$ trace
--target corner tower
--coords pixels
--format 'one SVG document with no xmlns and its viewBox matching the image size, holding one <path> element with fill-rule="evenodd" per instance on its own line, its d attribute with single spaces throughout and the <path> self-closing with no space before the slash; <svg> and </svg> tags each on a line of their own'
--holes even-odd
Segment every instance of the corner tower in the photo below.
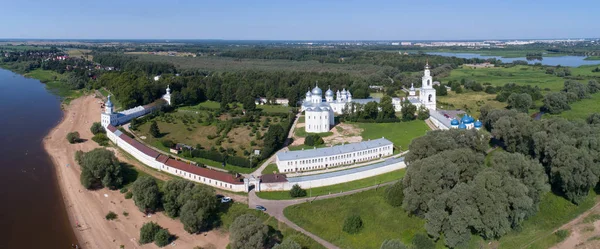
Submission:
<svg viewBox="0 0 600 249">
<path fill-rule="evenodd" d="M 433 87 L 433 83 L 432 78 L 430 71 L 430 67 L 428 63 L 427 61 L 427 63 L 424 70 L 424 74 L 422 78 L 422 85 L 419 98 L 420 102 L 427 108 L 429 109 L 436 110 L 436 91 Z"/>
</svg>

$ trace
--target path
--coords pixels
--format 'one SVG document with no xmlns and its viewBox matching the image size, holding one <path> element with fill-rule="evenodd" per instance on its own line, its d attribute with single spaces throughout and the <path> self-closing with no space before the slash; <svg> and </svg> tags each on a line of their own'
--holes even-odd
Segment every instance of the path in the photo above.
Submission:
<svg viewBox="0 0 600 249">
<path fill-rule="evenodd" d="M 327 241 L 307 231 L 286 218 L 284 214 L 284 209 L 289 206 L 319 200 L 334 198 L 353 194 L 389 185 L 396 182 L 390 182 L 368 187 L 344 192 L 321 196 L 288 200 L 268 200 L 259 198 L 256 194 L 254 190 L 250 191 L 248 196 L 249 198 L 249 208 L 255 208 L 257 204 L 266 207 L 266 213 L 286 224 L 292 228 L 310 237 L 328 249 L 338 249 L 340 248 Z"/>
</svg>

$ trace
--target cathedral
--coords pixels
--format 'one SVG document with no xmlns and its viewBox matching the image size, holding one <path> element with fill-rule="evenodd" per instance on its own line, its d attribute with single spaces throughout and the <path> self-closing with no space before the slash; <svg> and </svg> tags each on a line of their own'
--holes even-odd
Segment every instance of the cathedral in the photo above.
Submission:
<svg viewBox="0 0 600 249">
<path fill-rule="evenodd" d="M 334 124 L 334 114 L 342 114 L 348 103 L 357 103 L 363 105 L 372 101 L 379 103 L 380 99 L 376 98 L 360 99 L 353 99 L 349 90 L 344 89 L 335 93 L 329 88 L 325 93 L 325 99 L 323 99 L 323 94 L 321 89 L 317 85 L 306 93 L 306 97 L 302 104 L 301 110 L 305 112 L 305 131 L 308 133 L 317 133 L 328 132 Z M 423 106 L 432 111 L 436 111 L 436 91 L 433 87 L 433 82 L 428 62 L 425 67 L 424 74 L 422 78 L 422 86 L 419 90 L 419 96 L 416 96 L 415 86 L 411 86 L 407 100 L 417 107 Z M 402 98 L 392 98 L 392 104 L 396 112 L 401 111 Z"/>
</svg>

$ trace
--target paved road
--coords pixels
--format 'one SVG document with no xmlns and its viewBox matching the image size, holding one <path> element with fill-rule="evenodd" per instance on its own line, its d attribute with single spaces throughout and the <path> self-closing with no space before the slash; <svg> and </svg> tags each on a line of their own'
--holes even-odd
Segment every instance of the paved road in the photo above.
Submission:
<svg viewBox="0 0 600 249">
<path fill-rule="evenodd" d="M 259 198 L 253 190 L 250 191 L 248 195 L 249 208 L 254 208 L 258 205 L 262 205 L 267 209 L 266 213 L 270 215 L 294 229 L 310 237 L 328 249 L 338 249 L 340 248 L 327 241 L 311 233 L 300 227 L 285 217 L 283 210 L 289 206 L 307 202 L 311 202 L 315 200 L 329 199 L 353 194 L 368 190 L 377 188 L 392 184 L 395 182 L 390 182 L 382 184 L 364 188 L 338 193 L 316 197 L 295 199 L 291 200 L 268 200 Z"/>
</svg>

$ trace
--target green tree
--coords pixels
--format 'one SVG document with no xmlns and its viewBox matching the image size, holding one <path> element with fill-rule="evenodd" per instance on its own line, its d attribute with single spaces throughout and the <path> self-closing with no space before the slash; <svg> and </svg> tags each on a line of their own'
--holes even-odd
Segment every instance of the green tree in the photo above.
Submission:
<svg viewBox="0 0 600 249">
<path fill-rule="evenodd" d="M 90 130 L 92 133 L 93 134 L 95 135 L 99 133 L 106 133 L 105 129 L 104 128 L 101 124 L 100 122 L 94 122 L 91 127 Z"/>
<path fill-rule="evenodd" d="M 279 244 L 274 246 L 272 249 L 302 249 L 301 245 L 291 239 L 284 239 L 284 241 L 283 242 Z"/>
<path fill-rule="evenodd" d="M 105 133 L 98 133 L 92 137 L 92 140 L 99 144 L 101 146 L 107 146 L 109 140 Z"/>
<path fill-rule="evenodd" d="M 582 99 L 587 98 L 589 97 L 588 90 L 586 85 L 577 81 L 572 80 L 568 80 L 564 82 L 564 91 L 568 93 L 573 93 L 576 97 L 576 99 Z"/>
<path fill-rule="evenodd" d="M 357 214 L 350 214 L 345 218 L 342 230 L 347 233 L 351 234 L 355 234 L 361 231 L 363 227 L 363 222 L 361 217 Z"/>
<path fill-rule="evenodd" d="M 381 110 L 378 114 L 378 119 L 381 120 L 394 119 L 396 118 L 395 113 L 395 111 L 394 107 L 392 103 L 392 98 L 389 96 L 385 96 L 381 98 L 379 105 L 379 107 Z"/>
<path fill-rule="evenodd" d="M 407 247 L 399 240 L 393 239 L 395 240 L 385 240 L 380 247 L 380 249 L 407 249 Z"/>
<path fill-rule="evenodd" d="M 149 133 L 154 137 L 160 137 L 161 133 L 157 124 L 156 121 L 152 121 L 151 125 L 149 129 Z"/>
<path fill-rule="evenodd" d="M 307 194 L 306 190 L 302 189 L 298 184 L 295 184 L 291 189 L 289 192 L 291 197 L 293 198 L 302 197 L 306 196 Z"/>
<path fill-rule="evenodd" d="M 544 101 L 544 104 L 543 109 L 548 112 L 552 114 L 558 114 L 564 111 L 569 110 L 571 109 L 568 103 L 568 101 L 567 97 L 565 93 L 548 93 L 545 97 L 543 103 Z"/>
<path fill-rule="evenodd" d="M 79 140 L 80 142 L 80 136 L 78 132 L 71 132 L 67 134 L 66 139 L 67 139 L 69 143 L 73 144 L 78 142 Z"/>
<path fill-rule="evenodd" d="M 595 80 L 590 80 L 587 85 L 587 90 L 588 90 L 590 94 L 592 94 L 596 93 L 600 91 L 600 83 L 599 83 Z"/>
<path fill-rule="evenodd" d="M 153 212 L 159 207 L 160 203 L 160 192 L 157 184 L 154 178 L 147 176 L 142 176 L 135 181 L 132 186 L 133 198 L 134 202 L 139 209 L 141 211 L 145 213 L 148 212 Z"/>
<path fill-rule="evenodd" d="M 553 185 L 559 187 L 560 189 L 569 200 L 577 204 L 583 200 L 588 194 L 590 189 L 597 185 L 600 174 L 600 165 L 594 162 L 592 158 L 588 152 L 569 145 L 562 145 L 557 151 L 557 153 L 552 160 L 550 179 Z"/>
<path fill-rule="evenodd" d="M 415 106 L 409 102 L 408 98 L 407 100 L 403 101 L 401 105 L 402 120 L 405 121 L 415 120 L 415 114 L 417 110 L 416 106 Z"/>
<path fill-rule="evenodd" d="M 520 112 L 527 113 L 533 102 L 533 101 L 530 94 L 525 93 L 512 93 L 507 100 L 508 106 L 511 109 L 515 109 Z"/>
<path fill-rule="evenodd" d="M 267 237 L 269 228 L 257 217 L 251 214 L 243 214 L 235 219 L 230 228 L 230 245 L 232 249 L 260 249 L 264 247 Z"/>
<path fill-rule="evenodd" d="M 250 96 L 252 95 L 247 95 L 244 99 L 243 104 L 243 108 L 247 111 L 252 111 L 256 109 L 256 105 L 254 97 Z"/>
<path fill-rule="evenodd" d="M 495 139 L 502 141 L 505 149 L 510 152 L 518 152 L 524 154 L 529 155 L 533 144 L 533 135 L 538 129 L 537 123 L 524 113 L 520 113 L 514 116 L 504 116 L 497 120 L 493 125 L 493 129 L 491 132 Z"/>
<path fill-rule="evenodd" d="M 375 120 L 377 118 L 379 111 L 377 102 L 371 101 L 364 105 L 363 114 L 363 118 L 366 119 L 371 119 Z"/>
<path fill-rule="evenodd" d="M 418 108 L 417 117 L 420 120 L 424 120 L 428 119 L 430 115 L 429 110 L 424 106 L 422 105 Z"/>
<path fill-rule="evenodd" d="M 195 185 L 192 190 L 179 197 L 187 200 L 181 208 L 180 215 L 180 219 L 184 226 L 184 229 L 189 233 L 196 233 L 208 226 L 210 217 L 216 210 L 217 204 L 217 200 L 215 197 L 214 189 L 204 185 Z"/>
<path fill-rule="evenodd" d="M 384 197 L 387 203 L 391 205 L 392 206 L 397 207 L 401 206 L 404 198 L 404 194 L 403 192 L 404 188 L 401 180 L 387 187 L 385 191 Z"/>
<path fill-rule="evenodd" d="M 171 236 L 168 231 L 167 229 L 159 229 L 156 233 L 154 237 L 155 244 L 159 247 L 163 247 L 169 244 Z"/>
<path fill-rule="evenodd" d="M 406 162 L 410 164 L 418 160 L 426 158 L 444 151 L 462 148 L 468 148 L 478 153 L 484 153 L 488 148 L 489 137 L 486 136 L 473 129 L 469 130 L 464 130 L 452 129 L 450 130 L 435 130 L 429 132 L 424 136 L 413 139 L 409 147 L 409 151 L 405 158 Z"/>
<path fill-rule="evenodd" d="M 150 243 L 154 241 L 155 237 L 155 236 L 161 229 L 161 228 L 157 223 L 151 222 L 147 222 L 149 223 L 144 223 L 140 230 L 140 236 L 139 243 L 142 244 Z"/>
<path fill-rule="evenodd" d="M 412 242 L 413 246 L 413 248 L 418 249 L 435 249 L 435 243 L 426 235 L 419 233 L 415 235 Z"/>
<path fill-rule="evenodd" d="M 123 170 L 121 165 L 113 152 L 102 148 L 98 148 L 79 156 L 79 162 L 80 160 L 81 172 L 80 179 L 83 186 L 88 189 L 103 186 L 112 189 L 119 188 L 123 182 Z"/>
<path fill-rule="evenodd" d="M 166 214 L 170 217 L 174 218 L 179 216 L 180 210 L 187 200 L 186 197 L 190 195 L 189 192 L 193 189 L 195 185 L 193 182 L 182 179 L 176 179 L 178 178 L 167 181 L 163 186 L 162 202 L 164 210 Z"/>
</svg>

